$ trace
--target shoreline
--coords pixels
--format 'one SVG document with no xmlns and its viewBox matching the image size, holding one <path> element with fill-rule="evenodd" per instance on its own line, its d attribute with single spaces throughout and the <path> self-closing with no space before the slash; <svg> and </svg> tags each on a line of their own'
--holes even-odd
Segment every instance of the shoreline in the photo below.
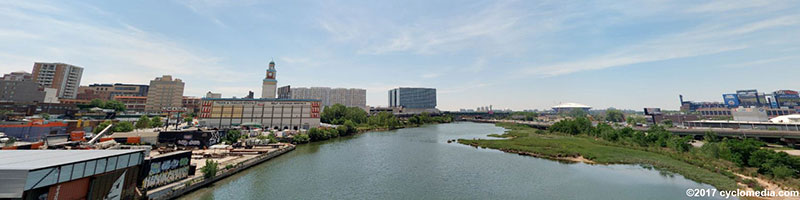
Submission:
<svg viewBox="0 0 800 200">
<path fill-rule="evenodd" d="M 609 165 L 620 164 L 643 165 L 649 165 L 657 169 L 679 174 L 692 181 L 711 185 L 720 190 L 742 189 L 752 191 L 756 190 L 743 182 L 748 179 L 756 182 L 759 186 L 771 191 L 789 191 L 794 189 L 778 185 L 774 181 L 758 176 L 754 177 L 723 169 L 719 171 L 708 170 L 685 161 L 670 157 L 675 156 L 652 151 L 615 145 L 611 145 L 581 137 L 552 134 L 541 134 L 531 133 L 519 140 L 513 140 L 519 138 L 509 134 L 513 129 L 509 127 L 503 127 L 507 129 L 505 133 L 494 135 L 506 138 L 505 142 L 489 140 L 458 139 L 458 143 L 467 145 L 477 148 L 487 148 L 520 155 L 529 156 L 561 162 Z M 584 157 L 584 153 L 592 151 L 585 149 L 570 149 L 580 142 L 592 143 L 588 149 L 599 148 L 606 150 L 618 148 L 627 152 L 617 152 L 595 155 Z M 629 158 L 618 159 L 628 155 L 627 151 L 636 151 L 640 154 L 659 155 L 648 159 L 636 159 L 634 154 Z M 714 176 L 725 176 L 735 184 L 734 188 L 722 187 L 720 180 L 710 178 Z M 785 198 L 757 198 L 750 197 L 742 199 L 787 199 Z M 670 162 L 680 162 L 683 167 Z M 721 172 L 732 173 L 731 177 Z M 526 129 L 520 131 L 530 131 Z M 701 173 L 711 173 L 712 175 Z"/>
<path fill-rule="evenodd" d="M 193 178 L 189 178 L 178 182 L 149 191 L 146 194 L 146 199 L 152 199 L 156 200 L 163 199 L 176 199 L 193 192 L 196 190 L 206 187 L 214 183 L 246 170 L 250 168 L 263 163 L 274 158 L 295 150 L 296 145 L 288 144 L 288 145 L 276 151 L 263 154 L 236 164 L 233 168 L 229 169 L 222 168 L 218 171 L 217 175 L 210 179 L 206 179 L 201 176 Z"/>
</svg>

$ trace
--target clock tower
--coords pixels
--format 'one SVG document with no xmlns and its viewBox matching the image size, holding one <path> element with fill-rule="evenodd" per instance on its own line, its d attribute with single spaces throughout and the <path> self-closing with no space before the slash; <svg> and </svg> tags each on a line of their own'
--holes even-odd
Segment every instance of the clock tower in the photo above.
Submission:
<svg viewBox="0 0 800 200">
<path fill-rule="evenodd" d="M 277 85 L 276 74 L 277 72 L 275 68 L 275 62 L 270 60 L 269 67 L 266 71 L 266 76 L 263 80 L 262 89 L 262 98 L 276 98 L 276 93 Z"/>
</svg>

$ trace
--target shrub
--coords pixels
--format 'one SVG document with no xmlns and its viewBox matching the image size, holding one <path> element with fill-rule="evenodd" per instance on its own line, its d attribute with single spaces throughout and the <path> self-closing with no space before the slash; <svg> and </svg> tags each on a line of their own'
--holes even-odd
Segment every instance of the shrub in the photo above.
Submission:
<svg viewBox="0 0 800 200">
<path fill-rule="evenodd" d="M 218 170 L 218 163 L 210 159 L 207 159 L 206 162 L 205 166 L 202 167 L 200 171 L 204 173 L 204 175 L 203 175 L 205 179 L 209 179 L 215 177 Z"/>
<path fill-rule="evenodd" d="M 134 127 L 132 123 L 131 122 L 123 121 L 125 122 L 120 122 L 112 128 L 114 132 L 129 132 L 134 130 Z"/>
<path fill-rule="evenodd" d="M 310 140 L 309 136 L 306 134 L 298 134 L 294 136 L 293 141 L 298 144 L 304 143 L 308 143 Z"/>
</svg>

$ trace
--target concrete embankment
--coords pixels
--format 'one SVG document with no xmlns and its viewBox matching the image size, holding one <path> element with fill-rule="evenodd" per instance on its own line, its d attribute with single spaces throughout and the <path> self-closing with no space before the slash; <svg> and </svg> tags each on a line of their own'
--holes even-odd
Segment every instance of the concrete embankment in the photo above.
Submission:
<svg viewBox="0 0 800 200">
<path fill-rule="evenodd" d="M 185 180 L 166 188 L 148 192 L 147 197 L 149 199 L 159 200 L 164 199 L 174 199 L 205 186 L 247 169 L 251 167 L 295 149 L 295 145 L 288 145 L 278 150 L 263 154 L 235 165 L 233 168 L 229 169 L 220 168 L 216 176 L 210 179 L 205 179 L 201 176 L 196 177 Z"/>
</svg>

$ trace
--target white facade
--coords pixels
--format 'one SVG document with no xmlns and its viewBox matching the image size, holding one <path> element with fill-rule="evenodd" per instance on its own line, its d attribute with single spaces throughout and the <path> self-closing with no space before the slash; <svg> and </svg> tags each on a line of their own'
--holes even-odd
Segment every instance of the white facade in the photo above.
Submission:
<svg viewBox="0 0 800 200">
<path fill-rule="evenodd" d="M 335 104 L 341 104 L 350 107 L 358 107 L 363 109 L 367 109 L 366 102 L 366 89 L 350 88 L 340 88 L 318 87 L 311 87 L 309 88 L 291 88 L 291 98 L 296 99 L 316 99 L 320 100 L 323 106 L 331 106 Z"/>
<path fill-rule="evenodd" d="M 737 108 L 732 110 L 731 114 L 733 115 L 734 121 L 760 122 L 764 122 L 769 121 L 769 118 L 765 110 L 761 108 Z"/>
<path fill-rule="evenodd" d="M 54 88 L 44 88 L 45 94 L 44 103 L 59 103 L 58 96 L 58 90 Z"/>
</svg>

